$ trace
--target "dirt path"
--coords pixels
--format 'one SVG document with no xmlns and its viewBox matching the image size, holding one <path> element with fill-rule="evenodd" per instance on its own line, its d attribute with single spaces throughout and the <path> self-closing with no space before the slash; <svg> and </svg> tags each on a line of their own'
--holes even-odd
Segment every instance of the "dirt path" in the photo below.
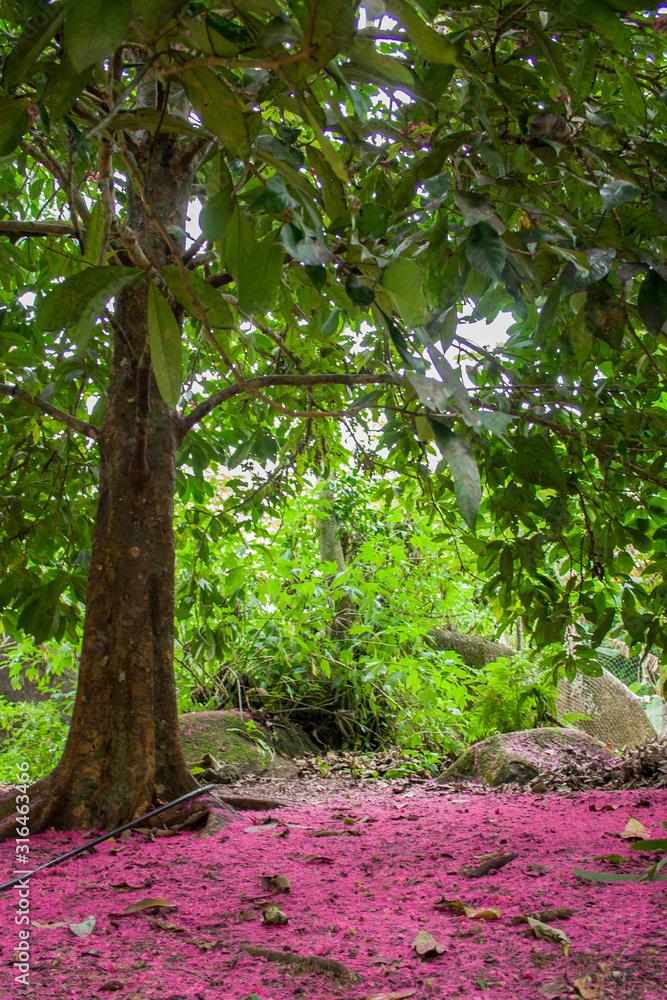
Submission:
<svg viewBox="0 0 667 1000">
<path fill-rule="evenodd" d="M 281 798 L 287 808 L 243 814 L 212 840 L 193 833 L 150 839 L 140 833 L 33 877 L 30 894 L 30 985 L 40 1000 L 88 1000 L 99 995 L 134 1000 L 251 1000 L 399 998 L 487 997 L 508 1000 L 540 1000 L 574 996 L 594 1000 L 666 1000 L 667 882 L 594 884 L 572 874 L 578 868 L 618 872 L 645 869 L 652 859 L 634 854 L 621 836 L 631 816 L 642 822 L 652 836 L 664 835 L 659 823 L 667 817 L 667 790 L 601 791 L 543 795 L 439 787 L 318 777 L 307 780 L 248 783 L 228 791 Z M 14 982 L 16 890 L 0 896 L 0 999 L 27 995 Z M 81 834 L 44 834 L 31 839 L 31 863 L 36 864 L 83 842 Z M 545 920 L 571 942 L 525 936 L 531 927 L 517 918 L 556 909 L 572 911 L 569 917 L 547 914 Z M 517 855 L 508 864 L 479 876 L 463 874 L 493 852 Z M 8 876 L 15 869 L 13 843 L 0 845 L 1 871 Z M 419 932 L 431 934 L 435 943 L 430 952 L 418 956 L 413 944 Z M 95 917 L 93 931 L 78 938 L 69 926 Z M 147 899 L 163 901 L 128 914 L 127 907 Z M 619 862 L 593 860 L 610 854 L 632 859 Z"/>
</svg>

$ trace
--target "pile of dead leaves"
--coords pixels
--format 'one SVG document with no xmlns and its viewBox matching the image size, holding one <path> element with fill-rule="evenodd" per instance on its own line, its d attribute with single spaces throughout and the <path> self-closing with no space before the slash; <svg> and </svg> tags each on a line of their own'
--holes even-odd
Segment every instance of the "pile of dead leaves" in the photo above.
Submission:
<svg viewBox="0 0 667 1000">
<path fill-rule="evenodd" d="M 450 760 L 446 755 L 439 761 L 432 765 L 433 771 L 421 765 L 419 761 L 399 748 L 394 747 L 370 753 L 342 750 L 330 751 L 323 755 L 304 755 L 293 760 L 299 769 L 299 775 L 304 777 L 334 775 L 364 779 L 383 778 L 392 779 L 407 778 L 411 780 L 428 780 L 455 759 L 455 753 Z"/>
<path fill-rule="evenodd" d="M 566 787 L 575 790 L 602 788 L 606 790 L 639 788 L 643 787 L 660 788 L 667 788 L 667 738 L 650 742 L 644 746 L 625 751 L 620 757 L 607 761 L 595 760 L 583 764 L 569 760 L 562 768 L 547 771 L 539 775 L 531 785 L 529 790 L 539 793 Z"/>
</svg>

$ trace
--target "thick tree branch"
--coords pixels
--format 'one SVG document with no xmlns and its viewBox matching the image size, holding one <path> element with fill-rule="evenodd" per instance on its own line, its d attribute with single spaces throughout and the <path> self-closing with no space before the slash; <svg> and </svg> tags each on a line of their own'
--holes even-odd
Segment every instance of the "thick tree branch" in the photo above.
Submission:
<svg viewBox="0 0 667 1000">
<path fill-rule="evenodd" d="M 245 392 L 257 397 L 263 389 L 278 386 L 289 386 L 299 388 L 307 388 L 322 385 L 343 385 L 350 386 L 374 384 L 398 385 L 396 377 L 389 374 L 368 375 L 364 374 L 353 375 L 337 374 L 305 375 L 278 375 L 255 377 L 226 386 L 198 405 L 187 415 L 182 418 L 179 444 L 190 430 L 218 406 L 230 399 Z M 305 416 L 331 416 L 332 414 L 313 412 Z"/>
<path fill-rule="evenodd" d="M 49 417 L 66 425 L 70 428 L 96 441 L 99 440 L 99 430 L 95 426 L 77 418 L 42 399 L 38 396 L 33 396 L 26 390 L 18 386 L 0 382 L 0 395 L 10 396 L 33 406 Z"/>
<path fill-rule="evenodd" d="M 61 237 L 68 236 L 76 237 L 76 229 L 70 224 L 47 220 L 36 222 L 28 222 L 12 220 L 2 220 L 0 224 L 0 235 L 5 235 L 18 237 L 43 236 L 57 236 Z"/>
<path fill-rule="evenodd" d="M 128 255 L 132 264 L 139 269 L 146 270 L 151 268 L 151 264 L 137 240 L 134 231 L 121 220 L 116 218 L 112 220 L 110 227 L 110 234 L 113 239 L 117 240 L 122 244 Z"/>
</svg>

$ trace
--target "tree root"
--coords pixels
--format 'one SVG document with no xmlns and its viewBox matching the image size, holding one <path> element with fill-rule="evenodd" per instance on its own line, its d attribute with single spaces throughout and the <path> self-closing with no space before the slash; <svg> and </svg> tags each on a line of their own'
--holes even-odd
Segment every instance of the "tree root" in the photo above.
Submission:
<svg viewBox="0 0 667 1000">
<path fill-rule="evenodd" d="M 13 788 L 3 794 L 0 798 L 0 842 L 15 836 L 17 827 L 28 827 L 30 834 L 38 834 L 53 825 L 57 807 L 57 798 L 54 792 L 52 779 L 49 775 L 27 788 L 29 812 L 23 815 L 17 812 L 17 800 L 18 790 Z"/>
<path fill-rule="evenodd" d="M 0 841 L 16 836 L 17 827 L 27 827 L 32 836 L 53 827 L 60 830 L 114 829 L 134 821 L 137 813 L 135 808 L 134 816 L 113 815 L 104 822 L 93 811 L 82 790 L 78 790 L 79 801 L 75 800 L 71 781 L 57 769 L 27 788 L 28 812 L 23 815 L 17 812 L 17 788 L 12 788 L 0 797 Z M 157 815 L 143 819 L 141 813 L 151 812 L 150 802 L 141 811 L 136 824 L 152 831 L 172 829 L 176 831 L 189 828 L 210 816 L 215 816 L 215 832 L 219 831 L 238 815 L 234 805 L 213 793 L 204 795 L 196 803 L 192 800 L 177 804 Z M 241 800 L 246 808 L 276 808 L 278 803 L 258 800 Z M 196 790 L 197 784 L 191 777 L 191 784 L 182 791 L 184 795 Z M 208 828 L 213 830 L 213 822 L 209 819 Z M 178 789 L 172 798 L 179 798 Z"/>
<path fill-rule="evenodd" d="M 215 797 L 237 810 L 244 811 L 261 811 L 287 807 L 285 803 L 275 799 L 247 796 L 223 795 L 217 794 Z"/>
<path fill-rule="evenodd" d="M 269 961 L 280 962 L 299 967 L 303 971 L 312 971 L 329 973 L 335 977 L 352 984 L 357 984 L 363 981 L 359 975 L 337 960 L 318 956 L 306 956 L 291 952 L 278 951 L 259 946 L 242 944 L 241 949 L 253 957 L 262 957 Z"/>
</svg>

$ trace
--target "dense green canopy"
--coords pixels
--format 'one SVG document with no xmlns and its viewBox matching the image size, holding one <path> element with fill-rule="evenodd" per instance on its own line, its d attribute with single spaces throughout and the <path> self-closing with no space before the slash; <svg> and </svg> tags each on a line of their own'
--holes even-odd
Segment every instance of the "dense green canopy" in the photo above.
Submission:
<svg viewBox="0 0 667 1000">
<path fill-rule="evenodd" d="M 366 468 L 418 478 L 505 624 L 521 616 L 539 646 L 558 643 L 572 620 L 582 622 L 581 664 L 611 628 L 622 626 L 634 642 L 667 647 L 664 613 L 667 528 L 667 398 L 665 394 L 667 297 L 667 72 L 664 53 L 667 21 L 653 13 L 617 11 L 623 2 L 436 3 L 375 0 L 361 8 L 347 0 L 199 2 L 172 0 L 34 0 L 1 4 L 4 96 L 0 97 L 0 401 L 0 536 L 5 568 L 0 588 L 5 628 L 27 630 L 39 641 L 78 630 L 84 601 L 98 462 L 96 444 L 110 375 L 111 301 L 124 287 L 150 280 L 148 312 L 151 366 L 164 401 L 180 414 L 179 495 L 188 508 L 181 527 L 200 534 L 192 512 L 214 496 L 204 470 L 236 470 L 213 530 L 236 530 L 240 516 L 260 516 L 276 485 L 310 467 L 324 477 L 344 463 L 352 433 Z M 166 133 L 199 165 L 190 208 L 192 238 L 177 225 L 158 229 L 171 250 L 171 263 L 157 267 L 127 223 L 127 187 L 151 204 L 141 187 L 148 136 Z M 466 336 L 469 322 L 512 314 L 506 344 L 488 353 Z M 266 468 L 266 487 L 236 473 Z"/>
</svg>

